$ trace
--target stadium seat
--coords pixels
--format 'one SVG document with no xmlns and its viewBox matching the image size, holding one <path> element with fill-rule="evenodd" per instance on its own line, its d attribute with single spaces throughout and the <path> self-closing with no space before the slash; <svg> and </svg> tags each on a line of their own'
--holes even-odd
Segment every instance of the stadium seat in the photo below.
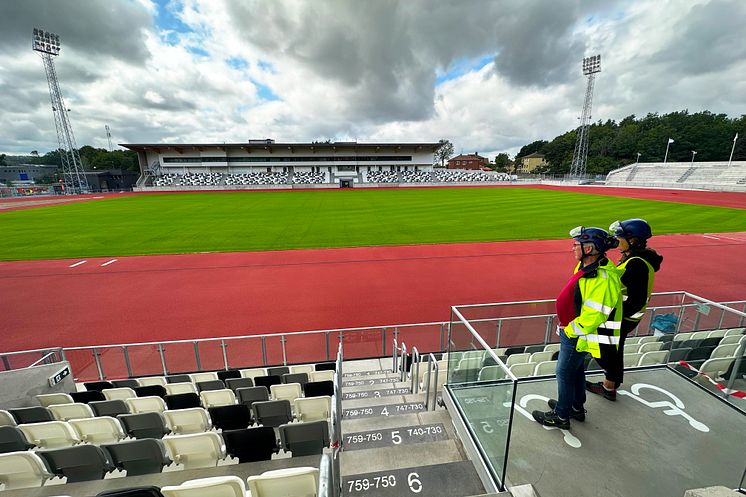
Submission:
<svg viewBox="0 0 746 497">
<path fill-rule="evenodd" d="M 310 382 L 304 385 L 304 389 L 305 397 L 325 396 L 329 396 L 334 395 L 334 381 L 316 381 L 314 382 Z"/>
<path fill-rule="evenodd" d="M 67 422 L 59 421 L 50 421 L 46 422 L 29 424 L 19 424 L 18 427 L 23 433 L 27 440 L 39 448 L 56 448 L 73 446 L 81 442 L 77 434 Z"/>
<path fill-rule="evenodd" d="M 166 393 L 165 386 L 161 385 L 150 385 L 138 387 L 134 389 L 137 397 L 152 397 L 156 396 L 161 398 L 165 397 Z"/>
<path fill-rule="evenodd" d="M 270 460 L 272 455 L 279 451 L 274 428 L 266 426 L 235 430 L 229 430 L 222 433 L 227 452 L 230 456 L 238 459 L 240 463 L 253 462 L 265 460 Z"/>
<path fill-rule="evenodd" d="M 510 356 L 514 354 L 525 353 L 525 347 L 521 346 L 516 346 L 518 347 L 508 347 L 506 350 L 505 354 L 506 356 Z"/>
<path fill-rule="evenodd" d="M 537 363 L 533 374 L 534 376 L 547 375 L 552 375 L 556 374 L 557 360 L 549 360 L 548 361 L 544 361 Z"/>
<path fill-rule="evenodd" d="M 282 383 L 281 376 L 273 375 L 269 376 L 257 376 L 253 378 L 255 386 L 264 386 L 269 389 L 272 385 L 277 385 Z"/>
<path fill-rule="evenodd" d="M 693 332 L 684 332 L 680 333 L 676 333 L 674 336 L 673 341 L 677 342 L 678 341 L 683 341 L 690 340 L 693 334 Z"/>
<path fill-rule="evenodd" d="M 623 356 L 623 363 L 624 367 L 636 367 L 639 363 L 642 354 L 638 352 L 636 353 L 627 353 L 625 352 Z"/>
<path fill-rule="evenodd" d="M 167 407 L 164 400 L 158 396 L 148 396 L 146 397 L 141 397 L 126 399 L 125 402 L 128 406 L 131 413 L 135 414 L 152 412 L 161 413 L 165 411 Z"/>
<path fill-rule="evenodd" d="M 41 487 L 46 481 L 54 476 L 49 471 L 46 464 L 37 452 L 29 451 L 23 451 L 4 454 L 0 454 L 0 481 L 4 484 L 5 490 L 11 490 L 24 488 Z"/>
<path fill-rule="evenodd" d="M 50 421 L 54 421 L 54 418 L 52 414 L 47 408 L 41 407 L 29 407 L 25 408 L 21 408 L 9 409 L 8 411 L 14 418 L 17 424 L 25 424 L 45 422 Z"/>
<path fill-rule="evenodd" d="M 220 430 L 230 430 L 246 428 L 252 424 L 251 410 L 246 404 L 237 404 L 235 405 L 230 405 L 211 407 L 208 410 L 213 423 L 214 428 Z"/>
<path fill-rule="evenodd" d="M 661 364 L 667 363 L 666 362 L 670 351 L 654 351 L 642 354 L 638 363 L 638 366 L 647 366 Z"/>
<path fill-rule="evenodd" d="M 544 350 L 545 351 L 557 352 L 560 348 L 560 344 L 558 343 L 553 343 L 545 345 Z"/>
<path fill-rule="evenodd" d="M 534 345 L 526 346 L 524 350 L 525 354 L 526 353 L 532 354 L 538 352 L 543 352 L 545 346 L 546 345 L 542 344 L 540 345 Z M 502 355 L 498 353 L 497 355 Z"/>
<path fill-rule="evenodd" d="M 661 342 L 647 342 L 649 343 L 638 344 L 636 352 L 638 352 L 642 354 L 647 352 L 658 351 L 663 349 L 664 345 L 668 345 L 667 343 Z M 632 348 L 628 348 L 625 344 L 624 350 L 625 354 L 635 352 Z"/>
<path fill-rule="evenodd" d="M 42 407 L 47 407 L 51 405 L 58 404 L 66 404 L 74 402 L 72 398 L 69 394 L 63 393 L 53 393 L 51 394 L 42 394 L 34 396 Z"/>
<path fill-rule="evenodd" d="M 699 369 L 701 373 L 706 375 L 715 380 L 728 377 L 727 372 L 734 362 L 734 358 L 718 358 L 716 359 L 710 359 L 704 362 Z"/>
<path fill-rule="evenodd" d="M 122 400 L 114 400 L 110 401 L 95 401 L 88 404 L 92 409 L 96 416 L 107 416 L 116 417 L 121 414 L 129 414 L 129 409 L 126 403 Z"/>
<path fill-rule="evenodd" d="M 172 410 L 193 408 L 197 407 L 201 407 L 201 401 L 199 396 L 195 393 L 181 393 L 183 394 L 167 395 L 165 397 L 165 401 L 168 409 Z"/>
<path fill-rule="evenodd" d="M 209 431 L 212 427 L 211 419 L 208 415 L 207 411 L 200 407 L 174 410 L 166 410 L 163 414 L 167 426 L 173 434 L 181 435 L 186 434 L 199 433 Z"/>
<path fill-rule="evenodd" d="M 717 346 L 713 351 L 710 358 L 723 358 L 734 357 L 739 347 L 739 344 L 727 344 Z"/>
<path fill-rule="evenodd" d="M 203 372 L 199 373 L 194 373 L 189 375 L 192 382 L 196 384 L 196 383 L 214 380 L 218 380 L 217 374 L 214 372 Z"/>
<path fill-rule="evenodd" d="M 320 421 L 293 423 L 281 425 L 279 429 L 282 449 L 292 452 L 293 457 L 322 454 L 324 448 L 329 446 L 329 426 L 327 420 L 320 420 Z"/>
<path fill-rule="evenodd" d="M 84 387 L 85 387 L 87 391 L 102 391 L 106 389 L 112 388 L 114 387 L 112 383 L 108 381 L 98 381 L 94 382 L 88 382 L 84 383 Z"/>
<path fill-rule="evenodd" d="M 133 398 L 137 396 L 135 390 L 131 388 L 127 387 L 121 387 L 117 388 L 112 388 L 104 390 L 102 392 L 106 400 L 125 400 L 129 398 Z M 147 387 L 136 387 L 139 388 L 149 388 Z"/>
<path fill-rule="evenodd" d="M 166 396 L 170 396 L 189 393 L 198 394 L 197 389 L 194 384 L 189 381 L 185 382 L 180 382 L 172 383 L 168 384 L 164 387 L 166 392 Z"/>
<path fill-rule="evenodd" d="M 63 448 L 52 450 L 40 451 L 39 455 L 44 459 L 52 473 L 58 476 L 67 478 L 67 483 L 73 483 L 77 482 L 102 479 L 112 468 L 109 463 L 106 453 L 100 447 L 93 445 L 79 445 L 81 446 Z"/>
<path fill-rule="evenodd" d="M 226 379 L 225 384 L 226 382 L 226 387 L 234 391 L 234 394 L 240 388 L 250 388 L 254 387 L 253 379 L 249 378 L 245 378 L 232 378 Z"/>
<path fill-rule="evenodd" d="M 721 338 L 726 336 L 727 329 L 717 329 L 715 330 L 711 330 L 707 336 L 709 338 L 715 337 L 719 337 Z"/>
<path fill-rule="evenodd" d="M 70 395 L 75 403 L 87 403 L 95 401 L 102 401 L 106 400 L 106 399 L 101 391 L 93 391 L 71 392 Z"/>
<path fill-rule="evenodd" d="M 240 371 L 242 378 L 254 378 L 258 376 L 266 376 L 266 370 L 263 368 L 254 368 L 252 369 L 241 369 Z"/>
<path fill-rule="evenodd" d="M 220 476 L 186 481 L 177 486 L 166 486 L 161 488 L 161 492 L 164 497 L 201 497 L 205 496 L 216 497 L 244 497 L 246 495 L 246 486 L 241 478 L 234 476 Z"/>
<path fill-rule="evenodd" d="M 503 379 L 506 377 L 506 373 L 502 367 L 497 365 L 487 366 L 481 368 L 477 377 L 477 381 L 491 381 Z M 424 376 L 428 373 L 425 371 L 423 376 L 423 380 L 421 383 L 421 389 L 424 388 Z M 441 376 L 447 376 L 447 373 L 444 372 L 439 374 L 439 381 Z"/>
<path fill-rule="evenodd" d="M 733 329 L 728 329 L 725 333 L 725 337 L 734 336 L 740 336 L 744 335 L 745 331 L 744 332 L 745 328 L 731 328 Z"/>
<path fill-rule="evenodd" d="M 0 426 L 0 454 L 12 452 L 29 450 L 35 446 L 28 442 L 23 432 L 15 426 Z"/>
<path fill-rule="evenodd" d="M 138 379 L 139 385 L 144 386 L 157 385 L 164 386 L 166 385 L 166 381 L 164 377 L 154 376 L 156 377 L 143 377 Z"/>
<path fill-rule="evenodd" d="M 509 367 L 515 364 L 527 363 L 531 361 L 530 360 L 531 354 L 525 353 L 515 353 L 517 354 L 508 355 L 506 365 Z"/>
<path fill-rule="evenodd" d="M 241 374 L 240 370 L 230 369 L 228 370 L 222 370 L 217 372 L 218 379 L 224 382 L 229 379 L 241 378 Z"/>
<path fill-rule="evenodd" d="M 553 351 L 543 351 L 531 353 L 530 357 L 528 362 L 535 363 L 539 363 L 545 361 L 551 361 L 552 359 Z"/>
<path fill-rule="evenodd" d="M 137 487 L 133 487 L 101 492 L 96 495 L 96 497 L 163 497 L 159 487 L 153 486 L 141 486 Z"/>
<path fill-rule="evenodd" d="M 302 373 L 290 373 L 282 375 L 282 383 L 288 384 L 293 383 L 297 383 L 301 385 L 308 383 L 308 374 L 304 372 Z"/>
<path fill-rule="evenodd" d="M 219 460 L 224 459 L 226 456 L 221 436 L 214 432 L 203 433 L 184 435 L 170 435 L 163 438 L 163 442 L 167 449 L 173 461 L 183 466 L 184 469 L 192 469 L 214 467 L 218 465 Z"/>
<path fill-rule="evenodd" d="M 329 362 L 325 362 L 317 363 L 314 366 L 314 367 L 316 371 L 336 371 L 336 363 L 333 361 L 327 361 Z"/>
<path fill-rule="evenodd" d="M 333 381 L 335 375 L 335 371 L 314 371 L 309 373 L 309 382 Z"/>
<path fill-rule="evenodd" d="M 722 337 L 706 337 L 702 342 L 700 346 L 703 347 L 717 347 L 722 339 Z"/>
<path fill-rule="evenodd" d="M 746 340 L 746 337 L 741 335 L 731 335 L 725 337 L 720 341 L 719 345 L 734 344 L 738 344 L 745 340 Z"/>
<path fill-rule="evenodd" d="M 320 420 L 328 420 L 331 412 L 331 396 L 318 396 L 320 397 L 296 398 L 293 403 L 293 409 L 298 420 L 304 422 L 308 422 Z"/>
<path fill-rule="evenodd" d="M 627 344 L 638 344 L 640 338 L 636 336 L 630 336 L 625 339 L 625 348 Z"/>
<path fill-rule="evenodd" d="M 254 418 L 257 423 L 266 426 L 278 427 L 283 424 L 291 422 L 293 418 L 290 401 L 286 400 L 273 400 L 269 401 L 258 401 L 253 403 L 252 408 L 254 414 Z"/>
<path fill-rule="evenodd" d="M 69 423 L 75 431 L 79 439 L 84 442 L 97 445 L 116 443 L 125 438 L 126 436 L 119 421 L 113 417 L 107 416 L 85 419 L 74 419 L 69 421 Z"/>
<path fill-rule="evenodd" d="M 6 410 L 0 410 L 0 426 L 14 426 L 17 424 L 14 418 L 11 414 L 11 413 Z"/>
<path fill-rule="evenodd" d="M 240 388 L 236 390 L 237 400 L 241 403 L 246 405 L 250 408 L 255 401 L 269 401 L 269 393 L 267 388 L 261 386 L 259 387 L 252 387 Z"/>
<path fill-rule="evenodd" d="M 660 341 L 659 337 L 653 336 L 645 336 L 641 337 L 638 337 L 638 343 L 647 343 L 651 342 Z M 674 338 L 675 340 L 675 335 Z"/>
<path fill-rule="evenodd" d="M 699 347 L 692 350 L 687 356 L 686 361 L 691 365 L 696 367 L 707 359 L 709 359 L 715 347 Z"/>
<path fill-rule="evenodd" d="M 190 375 L 186 374 L 180 374 L 176 375 L 170 375 L 165 377 L 167 387 L 169 384 L 188 383 L 192 382 Z"/>
<path fill-rule="evenodd" d="M 302 388 L 300 383 L 287 383 L 289 384 L 273 385 L 270 388 L 270 397 L 274 400 L 287 400 L 291 402 L 297 398 L 302 397 Z"/>
<path fill-rule="evenodd" d="M 288 367 L 284 366 L 279 366 L 275 367 L 270 367 L 266 368 L 267 370 L 267 376 L 277 376 L 281 377 L 283 374 L 287 374 L 290 372 Z"/>
<path fill-rule="evenodd" d="M 314 365 L 310 364 L 305 364 L 301 365 L 293 365 L 289 366 L 289 374 L 305 373 L 309 375 L 315 371 Z"/>
<path fill-rule="evenodd" d="M 165 421 L 161 413 L 155 412 L 146 412 L 148 413 L 130 414 L 119 415 L 118 418 L 122 424 L 124 430 L 129 436 L 137 439 L 150 438 L 155 438 L 159 439 L 169 432 L 166 426 Z"/>
<path fill-rule="evenodd" d="M 128 476 L 134 476 L 148 474 L 158 473 L 162 472 L 163 468 L 171 463 L 166 454 L 165 448 L 162 441 L 148 438 L 140 440 L 126 441 L 115 444 L 101 446 L 109 455 L 110 460 L 116 468 L 126 471 Z"/>
<path fill-rule="evenodd" d="M 532 375 L 534 371 L 536 365 L 532 363 L 517 363 L 509 367 L 510 371 L 512 372 L 514 376 L 519 377 L 528 377 Z"/>
<path fill-rule="evenodd" d="M 250 492 L 252 497 L 285 497 L 290 495 L 307 497 L 316 495 L 318 485 L 319 471 L 317 468 L 305 467 L 291 468 L 268 471 L 256 476 L 250 476 L 247 480 Z"/>
<path fill-rule="evenodd" d="M 87 404 L 77 403 L 71 403 L 69 404 L 59 404 L 53 405 L 48 408 L 53 415 L 55 420 L 66 421 L 73 419 L 91 418 L 94 417 L 94 412 Z"/>
<path fill-rule="evenodd" d="M 132 379 L 126 379 L 122 380 L 112 380 L 112 385 L 116 388 L 131 388 L 133 389 L 139 386 L 141 386 L 138 380 Z"/>
<path fill-rule="evenodd" d="M 200 393 L 201 405 L 206 408 L 219 406 L 236 404 L 236 398 L 234 392 L 229 389 L 223 389 L 219 390 L 214 390 L 204 391 Z"/>
<path fill-rule="evenodd" d="M 680 349 L 678 348 L 676 349 L 672 349 L 669 354 L 667 361 L 669 363 L 676 363 L 680 361 L 685 360 L 688 355 L 693 349 L 689 348 L 684 348 Z"/>
<path fill-rule="evenodd" d="M 195 383 L 198 394 L 204 391 L 218 390 L 222 390 L 226 388 L 222 380 L 210 380 L 206 381 L 202 381 Z"/>
<path fill-rule="evenodd" d="M 690 339 L 695 340 L 703 340 L 707 338 L 708 338 L 710 331 L 696 331 L 698 332 L 693 332 L 690 338 Z"/>
</svg>

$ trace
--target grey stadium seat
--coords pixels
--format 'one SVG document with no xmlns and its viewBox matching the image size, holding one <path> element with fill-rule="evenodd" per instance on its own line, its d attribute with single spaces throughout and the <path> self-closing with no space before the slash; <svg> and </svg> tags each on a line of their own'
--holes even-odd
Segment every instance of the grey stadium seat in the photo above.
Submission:
<svg viewBox="0 0 746 497">
<path fill-rule="evenodd" d="M 167 376 L 165 378 L 167 383 L 171 384 L 172 383 L 187 383 L 191 382 L 191 379 L 189 375 L 185 374 L 181 374 L 177 375 L 173 375 Z"/>
<path fill-rule="evenodd" d="M 153 439 L 143 439 L 130 441 L 120 442 L 116 444 L 109 444 L 101 447 L 109 454 L 110 459 L 116 468 L 127 471 L 127 476 L 150 474 L 162 472 L 163 468 L 171 463 L 166 454 L 165 448 L 161 441 Z"/>
<path fill-rule="evenodd" d="M 112 380 L 112 384 L 117 388 L 135 388 L 140 386 L 138 381 L 134 379 L 126 379 L 122 380 Z"/>
<path fill-rule="evenodd" d="M 160 439 L 169 432 L 163 417 L 160 413 L 152 412 L 145 413 L 120 415 L 118 417 L 122 424 L 125 432 L 130 436 L 137 439 L 150 438 Z"/>
<path fill-rule="evenodd" d="M 242 378 L 230 378 L 225 380 L 226 387 L 236 392 L 240 388 L 250 388 L 255 386 L 251 378 L 246 378 L 240 377 Z"/>
<path fill-rule="evenodd" d="M 289 367 L 285 366 L 278 366 L 276 367 L 268 367 L 267 370 L 267 375 L 270 376 L 281 376 L 290 372 Z"/>
<path fill-rule="evenodd" d="M 196 387 L 198 392 L 217 390 L 221 390 L 226 388 L 222 380 L 212 380 L 197 382 Z"/>
<path fill-rule="evenodd" d="M 126 403 L 122 400 L 108 400 L 104 401 L 95 401 L 88 404 L 92 409 L 96 416 L 105 416 L 116 417 L 121 414 L 129 414 L 129 409 Z"/>
<path fill-rule="evenodd" d="M 268 401 L 254 402 L 252 408 L 256 422 L 264 426 L 278 427 L 283 424 L 289 423 L 293 418 L 290 401 L 286 400 L 278 400 L 274 401 Z"/>
<path fill-rule="evenodd" d="M 286 384 L 293 383 L 298 383 L 302 385 L 306 384 L 309 381 L 307 373 L 290 373 L 282 375 L 282 382 Z"/>
<path fill-rule="evenodd" d="M 92 480 L 100 480 L 112 469 L 105 453 L 100 447 L 93 445 L 81 445 L 77 446 L 37 452 L 47 464 L 51 472 L 59 476 L 67 478 L 67 483 L 71 483 Z"/>
<path fill-rule="evenodd" d="M 294 457 L 310 455 L 322 454 L 324 448 L 329 446 L 329 438 L 328 425 L 327 421 L 315 421 L 313 422 L 295 423 L 285 424 L 279 427 L 282 447 L 287 451 L 291 451 Z"/>
<path fill-rule="evenodd" d="M 97 494 L 96 497 L 163 497 L 159 487 L 153 486 L 143 486 L 139 487 L 133 487 L 102 492 Z"/>
<path fill-rule="evenodd" d="M 269 401 L 269 392 L 267 387 L 261 386 L 256 387 L 240 388 L 236 390 L 236 394 L 238 402 L 247 405 L 250 409 L 254 402 L 263 401 Z"/>
<path fill-rule="evenodd" d="M 24 451 L 32 448 L 35 446 L 29 443 L 21 430 L 13 426 L 0 426 L 0 454 L 19 451 Z"/>
<path fill-rule="evenodd" d="M 43 407 L 33 407 L 9 409 L 8 411 L 14 418 L 18 424 L 26 424 L 53 421 L 54 417 L 50 411 Z"/>
<path fill-rule="evenodd" d="M 241 378 L 241 374 L 240 370 L 234 369 L 224 370 L 216 372 L 219 379 L 225 382 L 229 379 Z"/>
</svg>

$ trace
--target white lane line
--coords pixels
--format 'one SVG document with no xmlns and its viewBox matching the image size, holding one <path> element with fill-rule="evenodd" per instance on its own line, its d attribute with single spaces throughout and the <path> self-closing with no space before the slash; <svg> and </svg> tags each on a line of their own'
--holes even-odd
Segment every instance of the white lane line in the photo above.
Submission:
<svg viewBox="0 0 746 497">
<path fill-rule="evenodd" d="M 87 260 L 83 260 L 68 266 L 71 268 L 81 265 L 87 262 Z"/>
<path fill-rule="evenodd" d="M 702 235 L 703 237 L 712 239 L 719 240 L 720 238 L 712 236 L 706 235 Z"/>
<path fill-rule="evenodd" d="M 92 198 L 95 199 L 102 199 L 106 197 L 101 196 L 96 196 Z"/>
<path fill-rule="evenodd" d="M 101 267 L 104 267 L 109 265 L 117 261 L 119 259 L 113 259 L 101 264 Z"/>
</svg>

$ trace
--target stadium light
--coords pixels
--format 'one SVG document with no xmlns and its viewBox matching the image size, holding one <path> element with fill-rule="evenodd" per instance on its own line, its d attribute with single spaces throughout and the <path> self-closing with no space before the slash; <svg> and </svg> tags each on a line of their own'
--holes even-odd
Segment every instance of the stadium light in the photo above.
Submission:
<svg viewBox="0 0 746 497">
<path fill-rule="evenodd" d="M 694 159 L 697 153 L 697 151 L 692 150 L 692 156 L 691 163 L 693 166 Z"/>
<path fill-rule="evenodd" d="M 53 33 L 36 28 L 34 28 L 32 38 L 32 50 L 42 53 L 46 53 L 55 56 L 59 55 L 61 48 L 59 36 Z"/>
<path fill-rule="evenodd" d="M 597 73 L 601 71 L 600 65 L 601 59 L 601 54 L 589 57 L 583 59 L 583 65 L 582 63 L 583 70 L 583 74 L 587 76 L 593 74 Z"/>
<path fill-rule="evenodd" d="M 670 144 L 675 142 L 676 141 L 671 138 L 668 138 L 665 155 L 664 158 L 664 164 L 666 164 L 669 150 Z"/>
<path fill-rule="evenodd" d="M 736 144 L 736 142 L 738 138 L 738 134 L 737 132 L 733 140 L 733 144 L 729 159 L 728 166 L 729 167 L 731 166 L 732 160 L 733 155 Z"/>
<path fill-rule="evenodd" d="M 639 159 L 641 155 L 640 151 L 639 153 L 638 151 L 637 154 L 636 165 L 639 164 Z"/>
</svg>

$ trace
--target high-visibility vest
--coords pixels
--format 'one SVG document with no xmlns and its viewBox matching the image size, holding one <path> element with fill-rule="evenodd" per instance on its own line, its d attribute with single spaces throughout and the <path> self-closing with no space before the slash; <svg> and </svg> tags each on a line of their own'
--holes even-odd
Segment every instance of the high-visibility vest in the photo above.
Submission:
<svg viewBox="0 0 746 497">
<path fill-rule="evenodd" d="M 577 283 L 581 293 L 582 301 L 580 314 L 565 327 L 564 331 L 568 337 L 578 339 L 576 348 L 577 352 L 588 352 L 595 358 L 600 358 L 600 344 L 615 345 L 618 349 L 622 317 L 622 299 L 620 275 L 614 263 L 608 260 L 606 264 L 598 266 L 596 277 L 581 277 Z M 580 268 L 580 264 L 575 269 L 576 273 Z"/>
<path fill-rule="evenodd" d="M 651 264 L 640 256 L 633 256 L 623 262 L 617 267 L 621 277 L 626 270 L 626 267 L 629 262 L 634 259 L 638 259 L 645 263 L 648 269 L 647 294 L 645 303 L 639 311 L 630 316 L 624 317 L 624 320 L 635 322 L 639 322 L 643 317 L 648 305 L 652 292 L 653 288 L 655 271 Z M 622 284 L 622 295 L 623 301 L 627 301 L 627 287 Z"/>
</svg>

